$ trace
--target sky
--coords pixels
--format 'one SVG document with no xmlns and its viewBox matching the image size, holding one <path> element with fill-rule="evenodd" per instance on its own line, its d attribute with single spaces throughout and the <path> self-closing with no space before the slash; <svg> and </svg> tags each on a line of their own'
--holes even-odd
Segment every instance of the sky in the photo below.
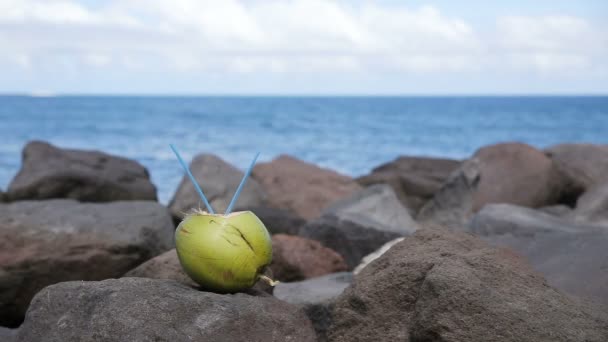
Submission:
<svg viewBox="0 0 608 342">
<path fill-rule="evenodd" d="M 608 0 L 468 1 L 352 1 L 306 0 L 260 1 L 213 0 L 0 0 L 0 93 L 59 94 L 278 95 L 474 95 L 549 94 L 608 94 Z"/>
</svg>

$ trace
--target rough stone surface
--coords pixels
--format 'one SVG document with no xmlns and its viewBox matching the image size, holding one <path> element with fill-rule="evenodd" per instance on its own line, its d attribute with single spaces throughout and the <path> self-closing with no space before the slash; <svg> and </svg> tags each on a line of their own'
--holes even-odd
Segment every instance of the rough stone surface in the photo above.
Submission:
<svg viewBox="0 0 608 342">
<path fill-rule="evenodd" d="M 608 182 L 595 185 L 578 198 L 574 212 L 570 215 L 573 216 L 575 220 L 584 222 L 586 221 L 601 224 L 608 226 Z"/>
<path fill-rule="evenodd" d="M 559 203 L 571 194 L 565 194 L 564 185 L 565 178 L 557 169 L 550 158 L 540 151 L 528 145 L 520 143 L 502 143 L 484 147 L 478 150 L 474 155 L 449 177 L 447 181 L 432 199 L 421 209 L 418 218 L 424 221 L 430 220 L 442 224 L 453 226 L 463 225 L 471 215 L 481 209 L 484 205 L 492 203 L 506 203 L 535 208 Z"/>
<path fill-rule="evenodd" d="M 13 329 L 2 327 L 0 325 L 0 341 L 5 342 L 11 342 L 15 341 L 16 335 L 18 331 L 17 329 Z"/>
<path fill-rule="evenodd" d="M 67 282 L 47 287 L 34 298 L 16 340 L 22 342 L 54 341 L 212 341 L 315 341 L 315 333 L 305 314 L 298 308 L 270 296 L 262 297 L 244 294 L 224 295 L 199 291 L 173 281 L 138 278 L 123 278 L 94 282 Z"/>
<path fill-rule="evenodd" d="M 347 270 L 347 266 L 343 258 L 337 253 L 329 248 L 325 247 L 316 241 L 301 237 L 282 234 L 272 235 L 273 259 L 270 267 L 277 280 L 282 281 L 295 281 Z"/>
<path fill-rule="evenodd" d="M 11 182 L 7 191 L 7 198 L 12 201 L 30 199 L 66 198 L 89 202 L 100 202 L 124 200 L 157 200 L 156 187 L 151 183 L 148 170 L 136 161 L 95 151 L 76 150 L 59 148 L 44 142 L 34 141 L 26 145 L 22 154 L 22 166 L 18 173 Z"/>
<path fill-rule="evenodd" d="M 560 144 L 546 148 L 545 152 L 554 162 L 559 170 L 569 178 L 573 182 L 573 186 L 581 190 L 588 190 L 595 185 L 599 183 L 608 182 L 608 151 L 608 145 L 578 144 Z"/>
<path fill-rule="evenodd" d="M 420 222 L 426 222 L 430 221 L 458 229 L 466 223 L 473 210 L 473 199 L 475 190 L 480 180 L 480 168 L 478 159 L 473 158 L 463 162 L 460 168 L 453 172 L 432 199 L 421 208 L 416 218 Z"/>
<path fill-rule="evenodd" d="M 554 205 L 542 207 L 538 208 L 538 210 L 547 214 L 548 214 L 559 217 L 565 217 L 571 215 L 572 211 L 572 208 L 566 205 L 560 205 Z"/>
<path fill-rule="evenodd" d="M 287 283 L 281 283 L 277 285 L 274 295 L 278 298 L 289 303 L 302 307 L 310 319 L 317 334 L 317 341 L 321 342 L 327 340 L 327 330 L 331 323 L 331 307 L 336 299 L 352 281 L 352 274 L 348 272 L 342 272 L 309 279 L 303 281 Z"/>
<path fill-rule="evenodd" d="M 379 248 L 385 243 L 396 238 L 406 235 L 412 230 L 405 226 L 400 234 L 393 231 L 378 230 L 374 227 L 363 226 L 346 220 L 342 220 L 334 216 L 328 215 L 309 222 L 301 228 L 298 234 L 300 236 L 319 241 L 324 246 L 332 249 L 339 253 L 344 259 L 348 265 L 348 269 L 351 270 L 359 264 L 362 258 Z"/>
<path fill-rule="evenodd" d="M 318 217 L 324 208 L 338 200 L 352 195 L 361 188 L 356 182 L 349 177 L 340 174 L 334 171 L 316 166 L 286 155 L 281 155 L 273 161 L 256 165 L 251 176 L 260 183 L 268 195 L 268 202 L 273 207 L 291 210 L 303 218 L 310 219 Z"/>
<path fill-rule="evenodd" d="M 368 255 L 364 257 L 359 265 L 353 270 L 353 274 L 357 275 L 368 265 L 373 261 L 377 259 L 387 251 L 393 246 L 404 240 L 403 236 L 402 238 L 398 238 L 390 241 L 381 246 L 379 249 Z"/>
<path fill-rule="evenodd" d="M 262 207 L 252 207 L 254 208 L 249 208 L 264 224 L 270 234 L 281 234 L 296 235 L 301 227 L 307 222 L 295 214 L 287 210 L 281 209 Z"/>
<path fill-rule="evenodd" d="M 410 229 L 409 233 L 414 232 L 417 228 L 417 223 L 413 220 L 408 211 L 401 203 L 390 186 L 385 184 L 376 184 L 359 191 L 349 198 L 341 200 L 337 202 L 325 210 L 324 213 L 336 216 L 343 220 L 347 220 L 365 226 L 377 227 L 377 229 L 387 231 L 393 231 L 397 233 L 403 233 L 403 228 Z"/>
<path fill-rule="evenodd" d="M 183 270 L 180 264 L 175 248 L 172 249 L 149 260 L 126 273 L 123 277 L 136 277 L 156 279 L 170 279 L 192 287 L 199 287 Z"/>
<path fill-rule="evenodd" d="M 374 168 L 370 174 L 361 177 L 357 179 L 358 183 L 364 186 L 376 184 L 387 184 L 391 186 L 400 200 L 410 211 L 414 216 L 424 204 L 433 197 L 434 193 L 438 191 L 441 185 L 453 171 L 457 169 L 461 162 L 456 160 L 439 158 L 415 157 L 402 156 L 393 161 Z"/>
<path fill-rule="evenodd" d="M 194 288 L 199 288 L 201 287 L 186 274 L 181 266 L 177 253 L 175 249 L 172 249 L 149 260 L 126 273 L 122 277 L 136 277 L 156 279 L 170 279 Z M 242 292 L 258 295 L 264 293 L 273 294 L 274 288 L 263 281 L 258 281 L 252 288 Z M 263 274 L 274 280 L 274 276 L 268 268 Z"/>
<path fill-rule="evenodd" d="M 236 190 L 244 175 L 242 171 L 238 169 L 216 156 L 211 154 L 198 154 L 192 161 L 190 165 L 190 170 L 201 187 L 215 212 L 224 212 L 229 204 Z M 205 206 L 198 194 L 194 186 L 188 177 L 184 175 L 174 195 L 169 204 L 169 208 L 175 217 L 183 218 L 185 213 L 189 212 L 193 209 L 201 208 L 205 210 Z M 235 206 L 242 209 L 247 209 L 251 207 L 255 207 L 264 206 L 265 202 L 266 196 L 262 189 L 256 180 L 249 178 L 247 181 Z"/>
<path fill-rule="evenodd" d="M 527 258 L 531 265 L 545 276 L 551 286 L 582 299 L 605 306 L 608 313 L 608 229 L 588 223 L 576 222 L 570 219 L 556 217 L 531 209 L 505 204 L 495 204 L 484 207 L 471 221 L 469 228 L 471 232 L 493 244 L 511 248 Z"/>
<path fill-rule="evenodd" d="M 123 201 L 99 204 L 77 202 L 73 200 L 49 200 L 45 201 L 23 201 L 0 205 L 0 325 L 15 326 L 20 323 L 31 299 L 40 289 L 50 284 L 71 280 L 95 280 L 118 277 L 140 263 L 171 248 L 174 228 L 168 210 L 156 202 L 148 201 Z"/>
<path fill-rule="evenodd" d="M 398 244 L 363 270 L 338 299 L 332 311 L 333 322 L 329 330 L 330 341 L 578 341 L 608 341 L 608 320 L 605 315 L 591 309 L 548 286 L 543 278 L 529 267 L 522 258 L 507 250 L 497 249 L 468 234 L 436 229 L 421 229 Z"/>
</svg>

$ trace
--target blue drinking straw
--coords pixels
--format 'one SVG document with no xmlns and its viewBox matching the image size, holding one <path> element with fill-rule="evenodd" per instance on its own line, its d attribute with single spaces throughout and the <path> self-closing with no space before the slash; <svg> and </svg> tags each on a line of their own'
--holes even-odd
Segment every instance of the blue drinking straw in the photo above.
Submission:
<svg viewBox="0 0 608 342">
<path fill-rule="evenodd" d="M 181 157 L 177 150 L 174 146 L 173 144 L 170 144 L 171 149 L 172 149 L 181 165 L 189 177 L 194 186 L 205 205 L 207 209 L 207 210 L 210 214 L 214 214 L 214 211 L 207 199 L 202 190 L 198 184 L 195 178 L 192 174 L 188 167 Z"/>
<path fill-rule="evenodd" d="M 233 197 L 226 210 L 225 215 L 228 215 L 232 210 L 246 182 L 246 181 L 250 174 L 261 152 L 257 152 L 248 169 L 242 179 Z"/>
</svg>

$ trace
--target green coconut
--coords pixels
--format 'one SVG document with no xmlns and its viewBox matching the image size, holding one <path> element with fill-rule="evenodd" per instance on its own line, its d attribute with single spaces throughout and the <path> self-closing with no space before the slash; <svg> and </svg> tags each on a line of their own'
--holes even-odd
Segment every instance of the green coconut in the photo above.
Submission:
<svg viewBox="0 0 608 342">
<path fill-rule="evenodd" d="M 196 282 L 206 289 L 219 292 L 235 292 L 251 288 L 260 278 L 274 285 L 273 281 L 262 275 L 265 267 L 269 265 L 272 259 L 272 247 L 270 235 L 261 220 L 251 211 L 234 212 L 227 215 L 214 214 L 198 211 L 187 216 L 178 226 L 175 233 L 176 248 L 180 263 L 187 274 Z"/>
</svg>

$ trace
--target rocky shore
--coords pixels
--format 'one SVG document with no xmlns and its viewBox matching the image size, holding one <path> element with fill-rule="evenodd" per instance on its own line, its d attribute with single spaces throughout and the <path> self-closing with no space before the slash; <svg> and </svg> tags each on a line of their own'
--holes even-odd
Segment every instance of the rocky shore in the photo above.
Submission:
<svg viewBox="0 0 608 342">
<path fill-rule="evenodd" d="M 357 179 L 285 155 L 256 166 L 237 204 L 238 210 L 252 210 L 265 224 L 272 236 L 274 259 L 266 271 L 282 282 L 273 288 L 261 283 L 242 293 L 222 294 L 203 291 L 183 272 L 174 249 L 173 232 L 186 211 L 203 206 L 188 178 L 183 179 L 167 207 L 157 202 L 156 190 L 145 167 L 134 161 L 101 152 L 64 149 L 42 142 L 30 142 L 24 147 L 22 167 L 5 190 L 0 189 L 0 341 L 415 341 L 608 341 L 608 145 L 564 144 L 541 150 L 516 142 L 484 146 L 465 160 L 402 156 Z M 190 170 L 202 183 L 213 207 L 223 212 L 244 173 L 217 156 L 202 153 L 193 159 Z"/>
</svg>

